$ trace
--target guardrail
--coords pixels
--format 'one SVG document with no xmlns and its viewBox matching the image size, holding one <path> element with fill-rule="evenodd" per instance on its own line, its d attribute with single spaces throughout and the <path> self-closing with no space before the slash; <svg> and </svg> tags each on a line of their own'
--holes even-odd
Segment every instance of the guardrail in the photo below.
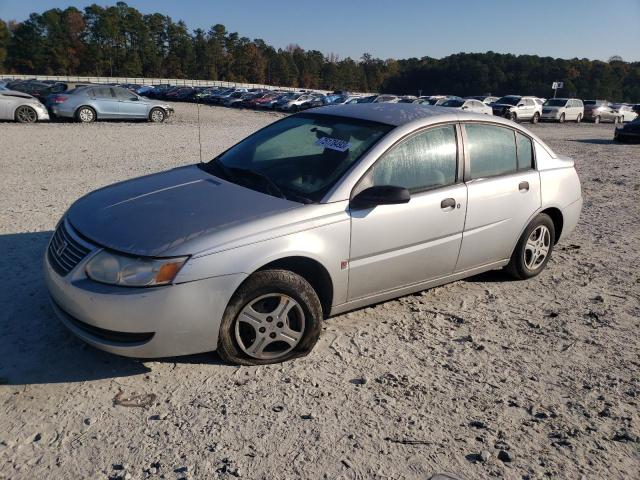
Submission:
<svg viewBox="0 0 640 480">
<path fill-rule="evenodd" d="M 118 83 L 123 83 L 145 85 L 157 85 L 168 84 L 177 86 L 194 87 L 223 87 L 275 89 L 289 91 L 296 91 L 300 88 L 278 86 L 262 84 L 231 82 L 212 80 L 179 79 L 171 78 L 153 78 L 131 77 L 108 77 L 74 76 L 36 75 L 8 74 L 0 76 L 4 79 L 19 80 L 47 80 L 64 82 L 95 83 L 99 84 Z M 308 89 L 316 92 L 329 93 L 326 90 L 314 89 Z"/>
</svg>

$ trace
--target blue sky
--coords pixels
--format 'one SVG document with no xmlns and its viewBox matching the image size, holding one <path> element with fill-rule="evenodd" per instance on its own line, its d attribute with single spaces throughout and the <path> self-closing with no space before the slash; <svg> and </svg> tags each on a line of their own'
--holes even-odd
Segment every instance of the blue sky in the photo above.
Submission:
<svg viewBox="0 0 640 480">
<path fill-rule="evenodd" d="M 304 48 L 358 58 L 366 51 L 380 58 L 440 57 L 459 52 L 482 52 L 490 50 L 502 53 L 529 54 L 566 58 L 574 57 L 606 60 L 613 55 L 619 55 L 629 61 L 640 61 L 640 0 L 452 0 L 448 1 L 410 0 L 298 0 L 294 1 L 274 0 L 265 1 L 245 0 L 129 0 L 128 4 L 145 13 L 158 12 L 171 16 L 174 20 L 183 19 L 190 28 L 206 28 L 217 23 L 250 38 L 260 38 L 279 48 L 295 42 Z M 72 5 L 81 8 L 93 3 L 112 6 L 116 1 L 0 0 L 0 18 L 22 20 L 31 12 Z"/>
</svg>

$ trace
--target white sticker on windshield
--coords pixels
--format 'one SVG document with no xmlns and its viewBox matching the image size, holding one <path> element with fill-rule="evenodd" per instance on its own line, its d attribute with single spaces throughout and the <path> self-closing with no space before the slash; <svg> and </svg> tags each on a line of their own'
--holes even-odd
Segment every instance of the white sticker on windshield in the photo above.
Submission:
<svg viewBox="0 0 640 480">
<path fill-rule="evenodd" d="M 322 146 L 322 147 L 341 152 L 345 152 L 351 147 L 351 143 L 343 140 L 329 137 L 323 137 L 316 140 L 315 145 Z"/>
</svg>

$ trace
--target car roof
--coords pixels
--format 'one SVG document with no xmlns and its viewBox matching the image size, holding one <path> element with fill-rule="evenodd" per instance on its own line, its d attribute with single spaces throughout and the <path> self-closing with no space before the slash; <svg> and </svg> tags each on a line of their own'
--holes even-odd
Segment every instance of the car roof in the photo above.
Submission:
<svg viewBox="0 0 640 480">
<path fill-rule="evenodd" d="M 534 139 L 549 152 L 554 159 L 556 155 L 537 135 L 512 121 L 501 117 L 461 111 L 447 107 L 408 103 L 372 103 L 370 104 L 349 104 L 329 105 L 306 110 L 310 113 L 345 117 L 381 123 L 398 127 L 405 126 L 409 130 L 444 122 L 474 121 L 502 125 L 522 131 Z"/>
<path fill-rule="evenodd" d="M 376 122 L 396 126 L 400 126 L 416 120 L 450 116 L 450 111 L 444 107 L 440 107 L 408 103 L 371 103 L 369 104 L 346 104 L 326 106 L 313 109 L 308 111 L 315 113 L 328 115 L 341 116 Z M 457 118 L 452 118 L 452 120 L 457 120 Z"/>
</svg>

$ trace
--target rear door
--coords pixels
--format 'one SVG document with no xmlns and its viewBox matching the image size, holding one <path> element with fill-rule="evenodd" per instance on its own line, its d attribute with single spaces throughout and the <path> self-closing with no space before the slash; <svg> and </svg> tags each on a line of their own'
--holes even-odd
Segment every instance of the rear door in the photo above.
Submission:
<svg viewBox="0 0 640 480">
<path fill-rule="evenodd" d="M 535 107 L 535 103 L 533 99 L 524 98 L 526 99 L 521 99 L 519 103 L 524 105 L 520 109 L 519 117 L 522 119 L 528 119 L 532 118 L 536 111 Z"/>
<path fill-rule="evenodd" d="M 505 126 L 483 123 L 466 123 L 464 127 L 465 151 L 465 180 L 468 191 L 467 213 L 459 259 L 456 266 L 456 271 L 464 271 L 509 258 L 514 247 L 522 231 L 541 204 L 539 174 L 534 168 L 532 140 L 518 131 Z"/>
<path fill-rule="evenodd" d="M 381 205 L 374 208 L 350 211 L 352 227 L 351 249 L 349 263 L 349 301 L 451 274 L 454 269 L 460 246 L 466 206 L 466 187 L 462 181 L 458 166 L 459 130 L 453 123 L 426 129 L 405 138 L 381 156 L 359 183 L 354 192 L 359 192 L 371 186 L 390 185 L 406 187 L 411 191 L 410 203 L 397 205 Z"/>
<path fill-rule="evenodd" d="M 120 87 L 117 87 L 113 89 L 118 102 L 119 113 L 121 118 L 134 118 L 141 119 L 147 117 L 147 103 L 139 98 L 139 97 L 128 90 Z"/>
</svg>

